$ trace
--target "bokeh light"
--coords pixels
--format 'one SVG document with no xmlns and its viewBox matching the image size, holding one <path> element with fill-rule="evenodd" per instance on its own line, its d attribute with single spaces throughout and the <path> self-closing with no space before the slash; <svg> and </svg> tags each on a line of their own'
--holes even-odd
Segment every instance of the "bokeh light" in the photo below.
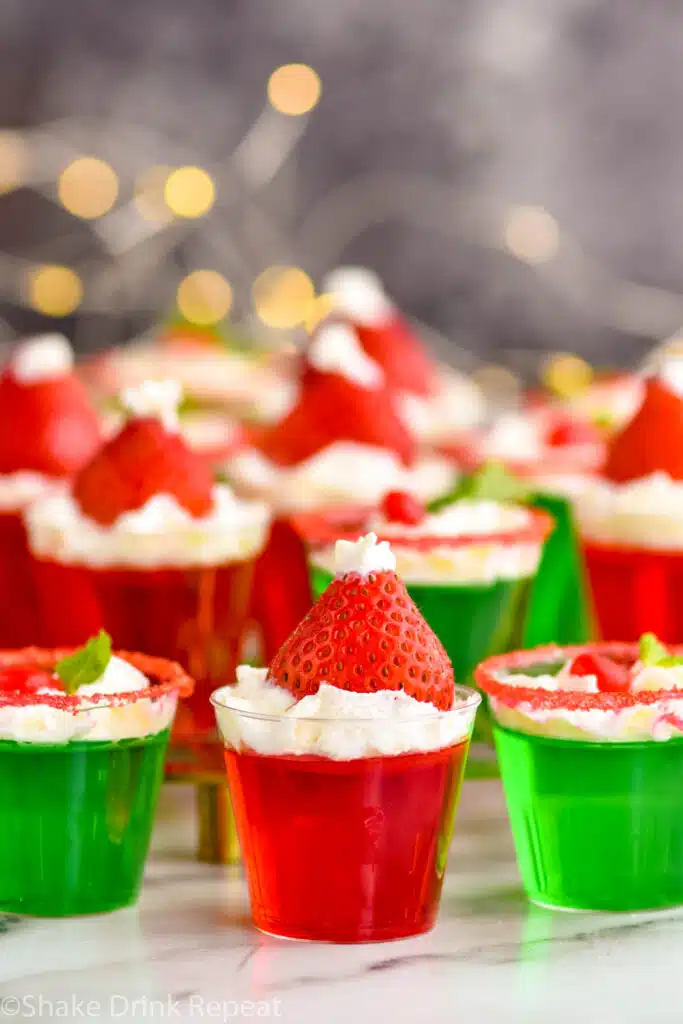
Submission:
<svg viewBox="0 0 683 1024">
<path fill-rule="evenodd" d="M 210 270 L 198 270 L 190 274 L 180 283 L 177 293 L 177 303 L 180 313 L 187 321 L 199 325 L 208 325 L 215 324 L 226 316 L 232 306 L 232 290 L 230 284 L 220 273 Z"/>
<path fill-rule="evenodd" d="M 547 357 L 543 362 L 541 372 L 542 381 L 551 391 L 562 397 L 568 397 L 579 393 L 587 388 L 593 379 L 593 370 L 587 362 L 577 355 L 564 353 L 558 353 Z"/>
<path fill-rule="evenodd" d="M 118 178 L 111 166 L 104 161 L 94 157 L 83 157 L 74 161 L 61 172 L 58 181 L 58 196 L 63 206 L 72 214 L 84 219 L 95 219 L 105 214 L 114 206 L 118 193 Z"/>
<path fill-rule="evenodd" d="M 498 407 L 510 408 L 516 406 L 520 403 L 523 389 L 522 382 L 513 371 L 503 366 L 494 364 L 485 364 L 473 370 L 472 379 L 480 387 L 487 399 Z"/>
<path fill-rule="evenodd" d="M 25 175 L 28 155 L 26 145 L 18 133 L 11 131 L 0 131 L 0 195 L 19 187 L 23 183 Z"/>
<path fill-rule="evenodd" d="M 507 249 L 520 260 L 532 265 L 539 265 L 548 262 L 556 256 L 559 248 L 559 227 L 554 217 L 544 208 L 536 206 L 514 206 L 506 214 L 504 224 L 504 242 Z"/>
<path fill-rule="evenodd" d="M 211 209 L 215 200 L 215 186 L 212 178 L 206 171 L 199 167 L 193 166 L 179 167 L 170 173 L 165 183 L 164 196 L 166 204 L 176 216 L 190 219 L 202 217 Z"/>
<path fill-rule="evenodd" d="M 306 321 L 315 300 L 315 289 L 311 278 L 302 269 L 292 266 L 273 266 L 268 268 L 255 280 L 252 290 L 254 307 L 259 318 L 270 327 L 285 329 L 292 328 Z"/>
<path fill-rule="evenodd" d="M 270 76 L 267 87 L 267 93 L 270 103 L 278 112 L 292 116 L 299 116 L 307 113 L 313 109 L 319 101 L 322 87 L 320 77 L 313 68 L 305 64 L 289 64 L 277 68 Z"/>
<path fill-rule="evenodd" d="M 154 222 L 163 223 L 169 219 L 171 213 L 165 199 L 165 188 L 168 179 L 173 170 L 170 166 L 151 166 L 143 171 L 135 181 L 133 200 L 140 214 L 144 219 Z"/>
<path fill-rule="evenodd" d="M 83 285 L 79 276 L 68 267 L 56 265 L 45 265 L 36 268 L 29 274 L 27 291 L 29 304 L 44 315 L 60 317 L 70 314 L 79 306 L 83 296 Z"/>
</svg>

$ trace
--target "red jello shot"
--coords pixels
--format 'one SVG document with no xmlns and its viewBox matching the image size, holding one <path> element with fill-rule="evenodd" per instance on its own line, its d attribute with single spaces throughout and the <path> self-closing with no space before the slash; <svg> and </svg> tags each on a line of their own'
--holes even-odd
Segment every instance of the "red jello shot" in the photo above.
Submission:
<svg viewBox="0 0 683 1024">
<path fill-rule="evenodd" d="M 611 439 L 602 477 L 587 484 L 575 500 L 601 639 L 635 641 L 645 632 L 655 632 L 665 643 L 683 643 L 683 617 L 679 599 L 683 573 L 683 362 L 662 365 L 657 375 L 645 380 L 642 402 L 632 419 Z"/>
<path fill-rule="evenodd" d="M 39 617 L 22 513 L 28 504 L 66 481 L 90 457 L 100 440 L 98 419 L 83 387 L 74 374 L 72 352 L 65 338 L 59 335 L 45 335 L 21 343 L 14 350 L 0 377 L 0 610 L 0 649 L 21 648 L 41 639 Z"/>
<path fill-rule="evenodd" d="M 212 689 L 233 679 L 239 658 L 249 609 L 254 561 L 266 543 L 270 516 L 265 504 L 237 500 L 228 487 L 215 484 L 206 462 L 188 448 L 173 418 L 175 390 L 150 384 L 128 396 L 131 417 L 74 479 L 73 488 L 34 504 L 26 517 L 44 633 L 51 645 L 75 645 L 104 627 L 117 646 L 178 661 L 196 678 L 196 692 L 179 711 L 173 730 L 169 771 L 180 774 L 222 772 L 222 757 L 209 700 Z"/>
<path fill-rule="evenodd" d="M 436 919 L 458 798 L 479 696 L 475 691 L 454 685 L 452 669 L 442 645 L 424 621 L 394 571 L 390 547 L 370 535 L 357 543 L 341 542 L 353 555 L 267 669 L 240 668 L 237 684 L 214 692 L 212 699 L 224 745 L 228 779 L 256 927 L 267 933 L 291 938 L 344 943 L 386 941 L 429 931 Z"/>
</svg>

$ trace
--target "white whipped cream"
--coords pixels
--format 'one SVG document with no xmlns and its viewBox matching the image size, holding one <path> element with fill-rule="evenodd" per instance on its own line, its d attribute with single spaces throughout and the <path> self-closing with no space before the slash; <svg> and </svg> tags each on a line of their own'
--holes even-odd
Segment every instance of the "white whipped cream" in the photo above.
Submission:
<svg viewBox="0 0 683 1024">
<path fill-rule="evenodd" d="M 371 532 L 354 542 L 343 540 L 337 540 L 335 547 L 335 573 L 339 576 L 353 571 L 365 576 L 373 572 L 392 571 L 396 570 L 396 559 L 387 541 L 378 542 L 376 534 Z"/>
<path fill-rule="evenodd" d="M 464 741 L 469 737 L 477 705 L 474 701 L 462 704 L 442 713 L 433 704 L 418 701 L 401 691 L 380 691 L 372 693 L 354 693 L 323 683 L 316 694 L 307 696 L 296 702 L 292 694 L 268 681 L 267 670 L 242 666 L 237 671 L 238 681 L 235 685 L 221 688 L 212 697 L 221 734 L 226 745 L 237 751 L 245 748 L 261 754 L 316 755 L 342 761 L 441 749 Z"/>
<path fill-rule="evenodd" d="M 673 480 L 665 473 L 655 473 L 631 482 L 616 484 L 606 480 L 587 477 L 580 483 L 576 481 L 570 496 L 573 500 L 577 518 L 583 535 L 590 540 L 656 550 L 683 549 L 683 482 Z"/>
<path fill-rule="evenodd" d="M 464 375 L 442 367 L 437 391 L 428 397 L 403 392 L 399 399 L 399 411 L 402 419 L 414 435 L 422 441 L 436 444 L 451 441 L 460 433 L 480 425 L 486 414 L 486 404 L 483 394 L 476 384 Z"/>
<path fill-rule="evenodd" d="M 266 543 L 270 520 L 270 511 L 263 503 L 239 500 L 228 486 L 216 485 L 213 490 L 213 508 L 205 517 L 192 517 L 170 494 L 156 494 L 140 509 L 123 514 L 110 528 L 102 526 L 86 516 L 69 492 L 56 493 L 36 502 L 28 508 L 25 518 L 31 551 L 35 556 L 68 564 L 86 565 L 92 567 L 130 566 L 143 568 L 216 566 L 253 557 L 260 552 Z"/>
<path fill-rule="evenodd" d="M 55 479 L 29 471 L 19 471 L 11 474 L 0 474 L 0 512 L 20 511 L 28 504 L 40 497 L 57 485 Z"/>
<path fill-rule="evenodd" d="M 523 507 L 490 501 L 472 501 L 463 499 L 431 515 L 415 526 L 389 522 L 378 516 L 372 519 L 369 525 L 378 535 L 390 539 L 398 573 L 407 584 L 487 585 L 497 580 L 523 579 L 535 575 L 543 549 L 540 541 L 503 544 L 489 541 L 482 543 L 475 541 L 462 545 L 444 543 L 443 538 L 454 538 L 516 531 L 529 525 L 532 515 Z M 312 552 L 311 559 L 314 564 L 328 572 L 335 572 L 335 555 L 332 546 Z M 430 538 L 430 546 L 418 548 L 402 544 L 393 537 Z"/>
<path fill-rule="evenodd" d="M 114 741 L 143 737 L 156 734 L 170 727 L 176 710 L 177 695 L 165 694 L 156 699 L 144 698 L 116 706 L 100 701 L 87 700 L 95 695 L 113 695 L 145 690 L 149 684 L 147 678 L 133 666 L 124 660 L 113 655 L 99 681 L 79 687 L 77 695 L 82 701 L 82 708 L 76 711 L 64 710 L 45 704 L 0 707 L 0 739 L 25 743 L 48 744 L 65 744 L 72 740 L 85 741 Z M 53 695 L 63 695 L 63 691 L 57 688 L 40 691 Z"/>
<path fill-rule="evenodd" d="M 679 397 L 683 398 L 683 358 L 679 357 L 669 357 L 662 362 L 658 368 L 657 373 L 658 379 L 673 393 Z"/>
<path fill-rule="evenodd" d="M 348 316 L 351 320 L 364 325 L 373 326 L 384 323 L 394 315 L 394 306 L 385 291 L 379 276 L 367 268 L 350 266 L 339 268 L 327 275 L 322 281 L 322 292 L 331 296 L 334 308 Z"/>
<path fill-rule="evenodd" d="M 178 411 L 182 395 L 182 389 L 180 383 L 174 379 L 158 380 L 152 380 L 148 379 L 136 386 L 125 388 L 121 394 L 121 401 L 125 410 L 134 418 L 145 418 L 149 417 L 159 419 L 168 432 L 177 433 L 180 429 L 180 424 Z"/>
<path fill-rule="evenodd" d="M 662 741 L 683 735 L 683 699 L 664 699 L 654 704 L 623 708 L 616 710 L 597 708 L 582 710 L 571 710 L 560 708 L 538 708 L 526 701 L 512 707 L 492 696 L 490 703 L 497 719 L 504 727 L 517 731 L 558 738 L 600 742 L 634 742 L 648 740 Z M 571 690 L 587 693 L 599 693 L 596 676 L 574 676 L 564 666 L 560 673 L 531 676 L 514 672 L 500 679 L 509 685 L 554 691 Z M 674 690 L 683 689 L 683 667 L 636 666 L 631 685 L 631 691 Z"/>
<path fill-rule="evenodd" d="M 71 373 L 74 363 L 73 352 L 67 338 L 57 333 L 36 336 L 20 343 L 13 352 L 10 360 L 10 364 L 14 377 L 26 385 L 63 377 Z"/>
<path fill-rule="evenodd" d="M 430 501 L 447 492 L 457 480 L 457 472 L 450 461 L 438 456 L 425 456 L 407 469 L 390 450 L 340 440 L 293 467 L 281 467 L 270 461 L 255 449 L 245 449 L 235 455 L 225 466 L 226 471 L 240 489 L 263 498 L 282 511 L 301 511 L 342 504 L 378 505 L 386 493 L 395 490 L 407 491 L 423 501 Z"/>
<path fill-rule="evenodd" d="M 495 421 L 482 444 L 482 454 L 488 458 L 519 461 L 530 461 L 538 459 L 543 455 L 545 447 L 537 421 L 522 413 L 506 413 Z"/>
<path fill-rule="evenodd" d="M 320 326 L 307 351 L 308 362 L 316 369 L 321 372 L 340 375 L 365 389 L 375 389 L 383 386 L 384 374 L 380 366 L 366 355 L 359 343 L 352 326 L 334 322 Z"/>
</svg>

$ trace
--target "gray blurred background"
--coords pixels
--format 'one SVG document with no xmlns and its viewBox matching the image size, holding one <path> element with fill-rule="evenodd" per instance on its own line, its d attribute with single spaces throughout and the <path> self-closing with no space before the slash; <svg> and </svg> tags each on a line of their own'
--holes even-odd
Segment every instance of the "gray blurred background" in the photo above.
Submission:
<svg viewBox="0 0 683 1024">
<path fill-rule="evenodd" d="M 83 348 L 96 349 L 129 338 L 172 310 L 179 282 L 195 268 L 216 270 L 231 284 L 234 319 L 248 330 L 259 330 L 251 286 L 271 264 L 301 267 L 313 279 L 342 261 L 375 267 L 406 310 L 450 340 L 454 360 L 496 359 L 522 369 L 532 366 L 539 350 L 573 350 L 603 365 L 629 365 L 683 322 L 683 6 L 663 0 L 398 0 L 383 3 L 352 0 L 121 0 L 114 5 L 71 0 L 2 0 L 0 30 L 0 333 L 5 337 L 59 323 Z M 148 215 L 137 200 L 154 177 L 185 165 L 205 168 L 215 188 L 214 203 L 202 216 Z M 105 161 L 116 174 L 117 200 L 104 215 L 86 219 L 65 209 L 59 193 L 60 174 L 82 155 Z M 308 64 L 319 75 L 322 92 L 310 111 L 296 115 L 279 112 L 267 98 L 267 82 L 276 67 L 292 63 Z M 40 268 L 54 265 L 71 269 L 83 289 L 58 320 L 41 315 L 55 306 L 33 287 Z"/>
</svg>

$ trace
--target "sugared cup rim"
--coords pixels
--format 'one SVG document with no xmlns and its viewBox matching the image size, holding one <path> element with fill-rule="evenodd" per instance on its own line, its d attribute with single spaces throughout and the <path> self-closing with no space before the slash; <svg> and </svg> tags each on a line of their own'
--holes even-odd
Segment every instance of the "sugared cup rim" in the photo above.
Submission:
<svg viewBox="0 0 683 1024">
<path fill-rule="evenodd" d="M 551 690 L 541 687 L 524 687 L 507 683 L 499 678 L 500 674 L 546 664 L 551 665 L 564 662 L 584 653 L 604 655 L 631 668 L 639 658 L 639 646 L 633 643 L 600 642 L 564 647 L 550 645 L 494 656 L 481 663 L 475 671 L 475 682 L 486 694 L 509 707 L 515 708 L 523 704 L 537 710 L 553 710 L 574 711 L 597 710 L 616 711 L 655 704 L 665 700 L 683 700 L 683 690 L 652 690 L 622 693 L 588 693 L 571 689 Z M 670 648 L 675 655 L 683 655 L 683 645 Z"/>
<path fill-rule="evenodd" d="M 48 706 L 58 710 L 75 712 L 96 708 L 125 706 L 146 698 L 155 700 L 168 695 L 187 698 L 194 690 L 194 681 L 176 661 L 135 652 L 116 650 L 113 654 L 132 665 L 152 681 L 152 685 L 143 689 L 114 694 L 101 694 L 93 693 L 85 697 L 75 694 L 5 692 L 0 689 L 0 707 Z M 0 672 L 7 668 L 23 668 L 52 671 L 59 660 L 74 653 L 75 648 L 58 648 L 52 649 L 29 647 L 19 650 L 0 650 Z"/>
</svg>

